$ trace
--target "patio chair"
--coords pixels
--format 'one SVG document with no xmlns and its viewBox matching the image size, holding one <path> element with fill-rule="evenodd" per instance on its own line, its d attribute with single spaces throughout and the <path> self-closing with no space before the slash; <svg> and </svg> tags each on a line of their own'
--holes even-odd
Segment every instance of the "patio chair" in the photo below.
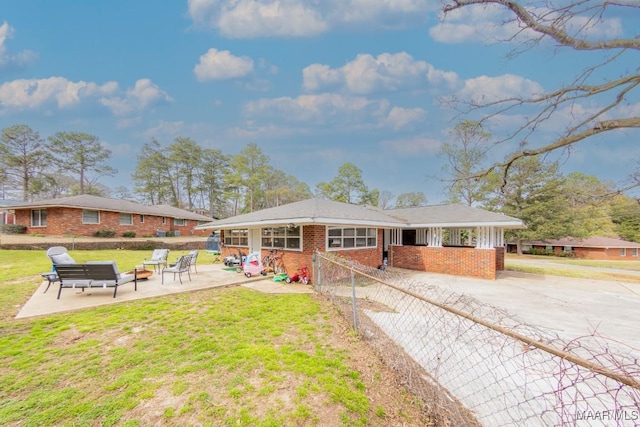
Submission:
<svg viewBox="0 0 640 427">
<path fill-rule="evenodd" d="M 189 268 L 193 267 L 195 273 L 197 274 L 197 266 L 196 268 L 197 259 L 199 252 L 198 250 L 193 250 L 189 252 L 188 256 L 191 256 Z"/>
<path fill-rule="evenodd" d="M 169 249 L 154 249 L 150 259 L 145 258 L 143 261 L 143 266 L 146 268 L 147 265 L 152 265 L 155 272 L 161 265 L 167 267 L 167 258 L 169 253 Z"/>
<path fill-rule="evenodd" d="M 76 262 L 68 253 L 66 247 L 60 246 L 50 247 L 46 252 L 46 255 L 51 259 L 52 263 L 52 267 L 51 271 L 47 272 L 41 273 L 41 276 L 48 281 L 48 283 L 43 293 L 47 292 L 52 283 L 59 281 L 59 278 L 55 268 L 56 264 L 76 264 Z"/>
<path fill-rule="evenodd" d="M 181 280 L 182 273 L 186 272 L 191 282 L 190 271 L 191 255 L 184 255 L 179 257 L 175 264 L 168 267 L 163 268 L 161 272 L 161 284 L 165 283 L 164 282 L 164 274 L 169 273 L 173 273 L 175 282 L 176 274 L 177 274 L 182 285 L 182 278 Z"/>
</svg>

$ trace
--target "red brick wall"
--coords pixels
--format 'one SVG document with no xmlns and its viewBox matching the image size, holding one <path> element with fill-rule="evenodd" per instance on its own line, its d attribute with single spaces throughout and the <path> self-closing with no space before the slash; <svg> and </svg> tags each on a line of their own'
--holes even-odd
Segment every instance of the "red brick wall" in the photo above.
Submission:
<svg viewBox="0 0 640 427">
<path fill-rule="evenodd" d="M 282 256 L 282 260 L 285 266 L 287 273 L 291 276 L 302 267 L 307 267 L 308 276 L 312 279 L 313 261 L 313 256 L 316 250 L 323 252 L 326 250 L 326 227 L 323 225 L 309 225 L 303 227 L 303 251 L 283 250 L 278 251 Z M 379 266 L 382 262 L 382 230 L 378 230 L 378 236 L 379 248 L 367 249 L 361 249 L 334 251 L 342 256 L 370 266 Z M 249 251 L 248 247 L 232 247 L 222 246 L 221 251 L 222 257 L 228 256 L 232 254 L 237 254 L 240 249 L 245 255 Z M 269 250 L 267 249 L 262 249 L 262 256 L 268 255 Z M 224 229 L 221 237 L 224 238 Z"/>
<path fill-rule="evenodd" d="M 463 247 L 435 247 L 413 246 L 390 246 L 390 266 L 437 273 L 492 279 L 496 279 L 496 270 L 500 263 L 499 258 L 502 257 L 502 268 L 504 268 L 504 248 L 490 249 L 479 249 Z"/>
<path fill-rule="evenodd" d="M 136 237 L 155 236 L 157 231 L 178 231 L 180 235 L 187 236 L 192 234 L 205 236 L 209 234 L 209 230 L 193 230 L 198 223 L 194 220 L 187 220 L 184 226 L 174 225 L 173 218 L 166 217 L 164 225 L 160 216 L 144 215 L 144 222 L 140 222 L 140 214 L 133 214 L 133 225 L 119 225 L 120 216 L 118 212 L 100 211 L 100 224 L 82 224 L 82 209 L 54 207 L 47 209 L 47 227 L 31 227 L 31 209 L 16 210 L 16 223 L 27 226 L 27 234 L 38 234 L 56 236 L 70 235 L 81 236 L 91 236 L 97 231 L 106 229 L 115 231 L 118 238 L 125 232 L 132 231 L 136 233 Z"/>
</svg>

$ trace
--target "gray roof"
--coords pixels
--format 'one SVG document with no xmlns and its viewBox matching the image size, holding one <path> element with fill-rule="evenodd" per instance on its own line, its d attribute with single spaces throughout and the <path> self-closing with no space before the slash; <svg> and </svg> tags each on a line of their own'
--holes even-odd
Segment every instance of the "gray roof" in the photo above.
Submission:
<svg viewBox="0 0 640 427">
<path fill-rule="evenodd" d="M 425 226 L 432 227 L 436 226 L 447 227 L 462 227 L 482 225 L 489 226 L 495 226 L 509 228 L 522 228 L 522 220 L 502 214 L 489 211 L 460 204 L 448 204 L 446 205 L 440 205 L 394 209 L 384 211 L 399 218 L 415 227 L 419 228 Z"/>
<path fill-rule="evenodd" d="M 313 224 L 352 226 L 367 226 L 385 228 L 415 228 L 441 226 L 446 227 L 470 227 L 482 225 L 510 228 L 525 228 L 521 220 L 503 215 L 461 205 L 448 205 L 388 210 L 383 210 L 316 198 L 314 198 L 240 215 L 200 225 L 196 228 L 203 229 L 254 228 L 292 224 L 298 225 Z"/>
<path fill-rule="evenodd" d="M 13 209 L 42 209 L 50 207 L 66 207 L 82 209 L 90 209 L 125 213 L 140 214 L 166 217 L 202 221 L 211 221 L 213 218 L 202 215 L 182 209 L 167 205 L 146 205 L 126 200 L 101 197 L 92 195 L 85 194 L 74 196 L 42 200 L 32 202 L 16 204 L 10 207 Z"/>
</svg>

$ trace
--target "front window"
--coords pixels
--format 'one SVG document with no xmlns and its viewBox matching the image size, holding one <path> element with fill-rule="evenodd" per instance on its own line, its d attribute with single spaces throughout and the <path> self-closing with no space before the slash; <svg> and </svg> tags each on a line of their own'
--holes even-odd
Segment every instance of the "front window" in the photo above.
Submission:
<svg viewBox="0 0 640 427">
<path fill-rule="evenodd" d="M 133 215 L 129 213 L 120 213 L 119 218 L 119 224 L 122 225 L 133 225 Z"/>
<path fill-rule="evenodd" d="M 99 224 L 100 222 L 100 212 L 95 210 L 83 210 L 82 213 L 82 220 L 83 224 Z"/>
<path fill-rule="evenodd" d="M 31 226 L 34 227 L 43 227 L 47 226 L 47 213 L 46 209 L 42 209 L 40 210 L 32 210 L 31 213 Z"/>
<path fill-rule="evenodd" d="M 145 217 L 145 216 L 141 214 L 139 217 L 139 219 L 140 223 L 144 223 Z"/>
<path fill-rule="evenodd" d="M 175 226 L 185 226 L 186 224 L 186 219 L 174 218 L 174 222 L 173 220 Z"/>
<path fill-rule="evenodd" d="M 224 230 L 224 244 L 228 246 L 248 246 L 248 229 L 237 229 L 233 230 Z"/>
<path fill-rule="evenodd" d="M 626 255 L 626 248 L 620 248 L 620 256 L 625 257 Z"/>
<path fill-rule="evenodd" d="M 299 250 L 302 248 L 301 241 L 301 226 L 292 226 L 268 228 L 262 228 L 262 238 L 261 244 L 262 248 Z"/>
<path fill-rule="evenodd" d="M 373 228 L 360 228 L 350 227 L 348 228 L 332 227 L 327 228 L 327 246 L 328 250 L 335 249 L 374 248 L 377 247 L 377 229 Z"/>
</svg>

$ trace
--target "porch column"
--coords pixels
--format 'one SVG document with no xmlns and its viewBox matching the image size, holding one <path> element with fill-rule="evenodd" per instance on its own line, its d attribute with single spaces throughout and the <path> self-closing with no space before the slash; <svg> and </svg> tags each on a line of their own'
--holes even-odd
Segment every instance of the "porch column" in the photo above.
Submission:
<svg viewBox="0 0 640 427">
<path fill-rule="evenodd" d="M 442 247 L 443 235 L 443 227 L 434 227 L 428 229 L 427 234 L 428 245 L 432 247 Z"/>
</svg>

